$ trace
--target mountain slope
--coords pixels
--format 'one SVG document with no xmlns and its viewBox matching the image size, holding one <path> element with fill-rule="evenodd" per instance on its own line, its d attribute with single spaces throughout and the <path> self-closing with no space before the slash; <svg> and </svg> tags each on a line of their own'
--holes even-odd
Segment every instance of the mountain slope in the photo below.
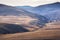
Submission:
<svg viewBox="0 0 60 40">
<path fill-rule="evenodd" d="M 21 8 L 29 12 L 36 13 L 32 11 L 35 11 L 33 9 L 35 8 L 31 6 L 14 6 L 19 9 Z"/>
<path fill-rule="evenodd" d="M 43 16 L 31 13 L 33 13 L 26 11 L 20 8 L 20 9 L 11 6 L 7 6 L 7 5 L 0 4 L 0 8 L 1 10 L 0 10 L 0 16 L 2 16 L 0 17 L 4 21 L 4 20 L 8 20 L 9 18 L 12 19 L 11 21 L 15 18 L 15 19 L 17 21 L 19 18 L 22 18 L 24 22 L 27 22 L 27 21 L 24 21 L 25 18 L 26 20 L 30 20 L 30 21 L 28 21 L 29 24 L 33 24 L 33 23 L 36 23 L 36 25 L 43 25 L 48 22 L 47 18 Z M 2 18 L 3 18 L 3 19 Z M 5 19 L 4 19 L 5 18 Z M 18 18 L 18 19 L 17 18 Z"/>
<path fill-rule="evenodd" d="M 30 12 L 34 13 L 39 15 L 42 15 L 46 17 L 49 19 L 49 22 L 51 22 L 51 21 L 60 21 L 60 2 L 52 3 L 51 4 L 41 5 L 33 8 L 30 8 L 29 10 L 26 10 Z M 31 10 L 30 9 L 31 9 Z M 30 10 L 30 11 L 29 10 Z"/>
<path fill-rule="evenodd" d="M 36 7 L 36 9 L 40 11 L 40 14 L 45 16 L 50 19 L 48 20 L 51 21 L 60 21 L 60 2 L 56 2 L 56 3 L 49 4 Z"/>
<path fill-rule="evenodd" d="M 34 14 L 30 12 L 24 10 L 20 8 L 20 9 L 10 6 L 2 4 L 0 4 L 0 10 L 1 8 L 0 13 L 0 23 L 6 23 L 15 24 L 24 25 L 24 28 L 31 28 L 31 27 L 35 28 L 35 26 L 40 28 L 41 27 L 45 25 L 48 21 L 49 20 L 45 17 L 41 15 Z"/>
</svg>

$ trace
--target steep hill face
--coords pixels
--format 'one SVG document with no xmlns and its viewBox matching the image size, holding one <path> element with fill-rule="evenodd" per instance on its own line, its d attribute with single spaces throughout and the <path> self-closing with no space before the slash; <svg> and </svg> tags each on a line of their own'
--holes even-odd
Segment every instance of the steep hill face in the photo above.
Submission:
<svg viewBox="0 0 60 40">
<path fill-rule="evenodd" d="M 45 4 L 47 5 L 42 5 L 32 8 L 31 8 L 28 10 L 27 11 L 40 15 L 42 15 L 48 18 L 49 20 L 49 22 L 54 21 L 60 21 L 60 2 L 55 2 L 57 3 Z"/>
<path fill-rule="evenodd" d="M 50 19 L 48 20 L 50 21 L 60 21 L 60 3 L 58 2 L 50 4 L 49 4 L 36 7 L 36 9 L 40 11 L 40 14 L 45 16 Z"/>
<path fill-rule="evenodd" d="M 1 8 L 0 13 L 0 23 L 6 23 L 15 24 L 24 25 L 26 29 L 27 26 L 27 28 L 30 27 L 28 28 L 33 27 L 34 29 L 35 26 L 40 28 L 41 27 L 45 25 L 48 21 L 49 20 L 45 17 L 40 15 L 34 14 L 30 12 L 24 10 L 20 8 L 20 9 L 10 6 L 2 4 L 0 4 L 0 10 Z"/>
</svg>

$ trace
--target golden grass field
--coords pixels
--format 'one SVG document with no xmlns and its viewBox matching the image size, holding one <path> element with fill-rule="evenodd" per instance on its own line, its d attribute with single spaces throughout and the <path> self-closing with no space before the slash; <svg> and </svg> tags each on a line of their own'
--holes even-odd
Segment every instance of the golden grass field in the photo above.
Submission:
<svg viewBox="0 0 60 40">
<path fill-rule="evenodd" d="M 0 40 L 60 40 L 60 30 L 46 30 L 40 29 L 42 30 L 38 30 L 34 32 L 31 32 L 21 33 L 9 34 L 0 35 Z"/>
<path fill-rule="evenodd" d="M 20 33 L 8 34 L 0 34 L 0 40 L 60 40 L 60 26 L 59 22 L 55 23 L 57 22 L 53 23 L 51 23 L 45 24 L 47 25 L 43 28 L 41 28 L 35 31 L 28 32 Z"/>
</svg>

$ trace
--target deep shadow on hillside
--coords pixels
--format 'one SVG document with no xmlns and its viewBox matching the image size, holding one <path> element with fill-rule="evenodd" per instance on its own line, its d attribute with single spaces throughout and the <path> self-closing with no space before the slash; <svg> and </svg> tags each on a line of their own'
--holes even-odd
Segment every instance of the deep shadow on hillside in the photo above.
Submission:
<svg viewBox="0 0 60 40">
<path fill-rule="evenodd" d="M 28 32 L 28 30 L 24 28 L 22 27 L 24 26 L 14 24 L 10 24 L 4 23 L 0 23 L 0 34 L 8 34 L 12 33 L 10 34 L 15 33 L 24 32 Z"/>
</svg>

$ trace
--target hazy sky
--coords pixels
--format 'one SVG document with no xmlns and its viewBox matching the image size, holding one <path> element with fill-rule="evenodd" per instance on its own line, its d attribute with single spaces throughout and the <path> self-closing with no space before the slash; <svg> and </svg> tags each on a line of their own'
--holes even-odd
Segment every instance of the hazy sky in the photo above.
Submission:
<svg viewBox="0 0 60 40">
<path fill-rule="evenodd" d="M 59 1 L 60 1 L 60 0 L 0 0 L 0 4 L 3 3 L 1 4 L 5 4 L 13 6 L 22 6 L 27 5 L 32 6 L 36 6 L 45 4 L 52 3 Z"/>
</svg>

